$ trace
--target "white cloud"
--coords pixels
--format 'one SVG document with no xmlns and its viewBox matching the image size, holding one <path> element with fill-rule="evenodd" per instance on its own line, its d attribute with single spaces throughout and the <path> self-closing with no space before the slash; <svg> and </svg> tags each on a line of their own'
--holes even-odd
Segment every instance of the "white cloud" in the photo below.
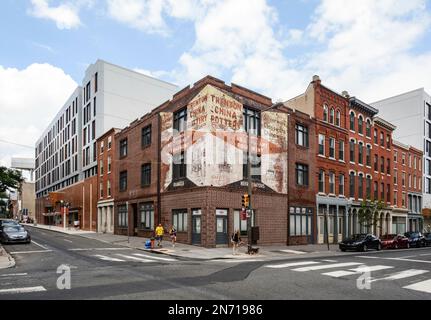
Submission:
<svg viewBox="0 0 431 320">
<path fill-rule="evenodd" d="M 57 6 L 50 6 L 50 0 L 31 0 L 32 7 L 29 11 L 29 14 L 35 17 L 54 21 L 59 29 L 71 29 L 80 27 L 82 23 L 79 16 L 79 12 L 81 8 L 85 6 L 90 7 L 94 4 L 94 0 L 85 0 L 65 1 Z"/>
<path fill-rule="evenodd" d="M 70 76 L 66 75 L 63 70 L 48 64 L 33 64 L 22 70 L 0 66 L 0 93 L 0 112 L 3 120 L 0 127 L 0 139 L 22 145 L 20 146 L 6 143 L 0 141 L 0 163 L 10 164 L 10 156 L 26 156 L 34 157 L 34 149 L 27 148 L 23 146 L 34 146 L 36 141 L 73 91 L 77 85 Z"/>
</svg>

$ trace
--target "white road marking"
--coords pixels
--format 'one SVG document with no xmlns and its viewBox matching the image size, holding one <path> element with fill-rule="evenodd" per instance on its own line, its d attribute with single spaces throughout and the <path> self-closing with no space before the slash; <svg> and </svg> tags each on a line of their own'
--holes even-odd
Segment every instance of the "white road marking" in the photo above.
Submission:
<svg viewBox="0 0 431 320">
<path fill-rule="evenodd" d="M 0 275 L 2 277 L 10 277 L 21 276 L 25 276 L 28 274 L 26 273 L 17 273 L 15 274 L 8 274 Z"/>
<path fill-rule="evenodd" d="M 68 251 L 112 251 L 127 250 L 131 250 L 131 248 L 75 248 L 73 249 L 68 249 Z"/>
<path fill-rule="evenodd" d="M 374 259 L 383 259 L 378 257 L 372 256 L 355 256 L 355 258 L 359 258 Z"/>
<path fill-rule="evenodd" d="M 343 270 L 330 272 L 326 273 L 322 273 L 322 275 L 330 276 L 336 278 L 353 275 L 356 275 L 365 272 L 371 272 L 393 268 L 392 266 L 382 266 L 384 265 L 370 266 L 363 265 L 353 269 L 347 269 L 350 271 L 345 271 Z"/>
<path fill-rule="evenodd" d="M 135 256 L 151 259 L 159 260 L 164 261 L 177 261 L 177 260 L 172 258 L 168 258 L 156 257 L 143 254 L 136 253 L 138 254 L 132 254 Z"/>
<path fill-rule="evenodd" d="M 47 250 L 49 249 L 45 246 L 40 244 L 33 240 L 31 240 L 31 242 L 40 247 L 46 250 Z"/>
<path fill-rule="evenodd" d="M 322 262 L 326 262 L 335 263 L 338 261 L 336 260 L 321 260 Z"/>
<path fill-rule="evenodd" d="M 383 270 L 391 269 L 395 267 L 391 266 L 377 265 L 375 266 L 361 266 L 357 268 L 353 269 L 348 269 L 351 271 L 358 272 L 356 273 L 373 272 Z"/>
<path fill-rule="evenodd" d="M 409 285 L 402 288 L 407 289 L 418 291 L 429 293 L 431 293 L 431 279 L 429 280 L 428 280 Z"/>
<path fill-rule="evenodd" d="M 0 290 L 0 294 L 11 293 L 24 293 L 39 292 L 46 291 L 46 289 L 42 286 L 39 286 L 35 287 L 17 288 L 8 289 L 4 289 Z"/>
<path fill-rule="evenodd" d="M 431 254 L 420 254 L 420 256 L 430 256 Z"/>
<path fill-rule="evenodd" d="M 115 254 L 118 256 L 128 259 L 130 259 L 142 262 L 156 262 L 153 260 L 145 259 L 132 256 L 125 255 L 121 254 Z"/>
<path fill-rule="evenodd" d="M 125 260 L 115 258 L 101 255 L 94 255 L 94 257 L 96 257 L 102 260 L 107 261 L 121 262 L 125 262 Z"/>
<path fill-rule="evenodd" d="M 233 259 L 235 260 L 222 260 L 226 263 L 238 263 L 255 262 L 261 262 L 265 260 L 260 259 L 235 259 L 237 260 Z M 212 261 L 216 261 L 218 260 L 214 260 Z"/>
<path fill-rule="evenodd" d="M 14 252 L 10 252 L 10 254 L 26 254 L 41 253 L 45 253 L 52 252 L 52 250 L 37 250 L 33 251 L 22 251 Z"/>
<path fill-rule="evenodd" d="M 422 270 L 412 269 L 408 269 L 410 270 L 405 270 L 391 275 L 383 278 L 373 279 L 370 281 L 373 282 L 383 280 L 397 280 L 406 278 L 430 272 L 427 270 Z"/>
<path fill-rule="evenodd" d="M 310 261 L 305 261 L 305 262 L 287 263 L 285 264 L 269 265 L 264 266 L 268 268 L 273 268 L 277 269 L 280 268 L 284 268 L 297 266 L 310 265 L 317 264 L 320 262 Z"/>
<path fill-rule="evenodd" d="M 354 272 L 346 271 L 340 270 L 342 271 L 335 271 L 326 273 L 322 273 L 322 275 L 324 275 L 332 277 L 337 278 L 345 276 L 348 276 L 356 274 L 358 273 Z"/>
<path fill-rule="evenodd" d="M 293 250 L 289 250 L 288 249 L 284 250 L 279 250 L 286 253 L 301 254 L 306 254 L 307 252 Z"/>
<path fill-rule="evenodd" d="M 62 239 L 65 241 L 71 243 L 73 243 L 73 241 L 66 239 Z"/>
<path fill-rule="evenodd" d="M 358 265 L 362 265 L 362 263 L 350 262 L 352 263 L 340 263 L 325 265 L 313 266 L 305 267 L 294 269 L 292 269 L 293 271 L 302 272 L 312 271 L 319 270 L 335 268 L 341 268 L 345 267 Z"/>
</svg>

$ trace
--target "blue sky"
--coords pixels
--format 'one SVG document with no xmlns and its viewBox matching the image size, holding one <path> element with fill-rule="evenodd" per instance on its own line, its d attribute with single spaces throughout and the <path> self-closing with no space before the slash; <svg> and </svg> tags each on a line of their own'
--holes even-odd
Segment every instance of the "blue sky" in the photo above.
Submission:
<svg viewBox="0 0 431 320">
<path fill-rule="evenodd" d="M 288 99 L 303 92 L 314 74 L 319 74 L 325 84 L 338 91 L 346 90 L 364 100 L 370 102 L 420 87 L 431 91 L 431 0 L 228 0 L 1 0 L 0 8 L 0 114 L 9 114 L 11 122 L 0 124 L 0 164 L 8 164 L 11 155 L 22 156 L 31 155 L 33 150 L 1 142 L 8 141 L 31 146 L 82 78 L 86 67 L 100 58 L 125 67 L 143 72 L 183 86 L 196 81 L 208 73 L 229 82 L 235 82 L 272 97 L 274 101 Z"/>
</svg>

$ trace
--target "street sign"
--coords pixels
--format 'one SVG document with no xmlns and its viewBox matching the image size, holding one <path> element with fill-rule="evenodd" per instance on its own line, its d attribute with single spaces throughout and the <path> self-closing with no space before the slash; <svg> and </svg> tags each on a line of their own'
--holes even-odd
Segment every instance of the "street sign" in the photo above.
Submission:
<svg viewBox="0 0 431 320">
<path fill-rule="evenodd" d="M 246 216 L 247 218 L 251 218 L 252 214 L 253 214 L 253 210 L 246 210 Z"/>
</svg>

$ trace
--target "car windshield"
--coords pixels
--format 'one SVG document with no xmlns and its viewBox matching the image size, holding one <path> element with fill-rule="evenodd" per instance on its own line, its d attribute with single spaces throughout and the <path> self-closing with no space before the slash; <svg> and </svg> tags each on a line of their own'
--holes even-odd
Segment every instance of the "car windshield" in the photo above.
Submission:
<svg viewBox="0 0 431 320">
<path fill-rule="evenodd" d="M 385 235 L 381 237 L 381 240 L 392 240 L 398 236 L 393 234 L 392 234 L 390 235 Z"/>
<path fill-rule="evenodd" d="M 25 231 L 23 227 L 19 226 L 8 226 L 3 229 L 7 232 L 20 232 Z"/>
<path fill-rule="evenodd" d="M 356 235 L 352 235 L 351 239 L 356 241 L 365 239 L 367 235 L 365 234 L 354 234 Z"/>
<path fill-rule="evenodd" d="M 412 232 L 409 232 L 405 233 L 405 236 L 408 237 L 417 237 L 418 235 L 418 233 Z"/>
</svg>

